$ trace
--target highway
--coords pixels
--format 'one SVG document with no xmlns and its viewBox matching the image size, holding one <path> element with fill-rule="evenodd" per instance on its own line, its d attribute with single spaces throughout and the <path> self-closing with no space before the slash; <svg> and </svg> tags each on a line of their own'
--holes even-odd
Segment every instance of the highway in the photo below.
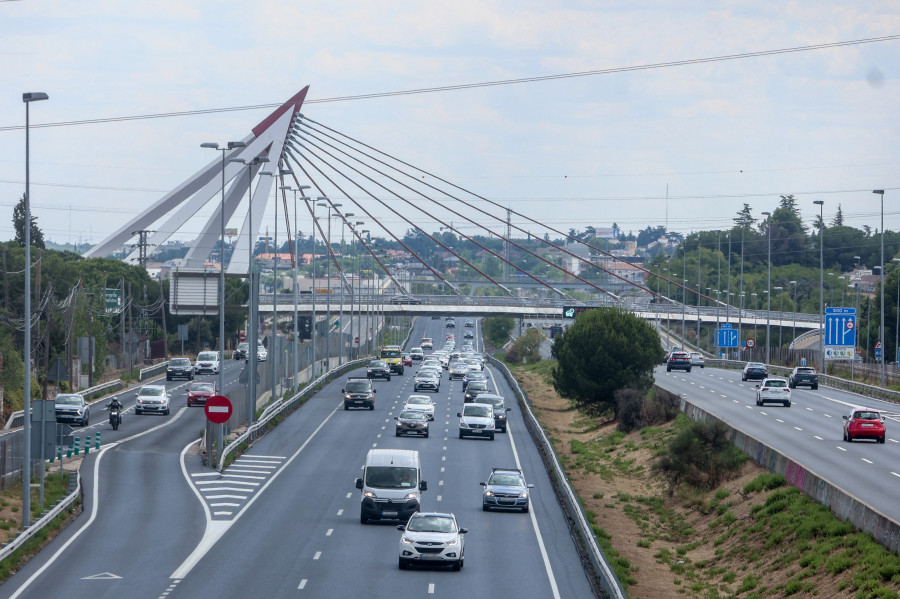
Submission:
<svg viewBox="0 0 900 599">
<path fill-rule="evenodd" d="M 413 369 L 388 381 L 376 381 L 376 410 L 343 410 L 340 379 L 327 384 L 318 394 L 258 442 L 221 476 L 202 466 L 199 456 L 189 450 L 202 428 L 202 409 L 186 410 L 180 394 L 169 417 L 126 415 L 119 443 L 89 458 L 82 468 L 86 486 L 85 513 L 24 568 L 0 588 L 3 597 L 145 597 L 268 596 L 277 597 L 390 596 L 457 597 L 461 594 L 575 598 L 594 596 L 537 450 L 525 431 L 521 413 L 513 402 L 508 434 L 497 434 L 495 440 L 457 439 L 457 414 L 462 404 L 461 382 L 442 379 L 430 438 L 395 438 L 393 418 L 412 389 Z M 354 486 L 369 447 L 418 449 L 428 490 L 423 494 L 423 510 L 452 511 L 467 530 L 465 567 L 459 572 L 441 569 L 398 570 L 398 523 L 359 524 L 360 492 Z M 521 467 L 533 488 L 530 513 L 482 512 L 480 483 L 495 465 Z M 411 340 L 432 336 L 437 347 L 451 331 L 462 345 L 463 325 L 445 331 L 443 320 L 418 319 Z M 495 388 L 504 396 L 513 397 L 501 376 L 491 371 Z M 134 439 L 138 422 L 163 426 Z M 236 379 L 240 363 L 229 365 L 229 380 Z M 106 423 L 104 444 L 113 438 Z"/>
<path fill-rule="evenodd" d="M 792 389 L 792 405 L 789 409 L 771 403 L 760 407 L 755 405 L 755 386 L 759 381 L 741 382 L 741 370 L 694 367 L 690 373 L 679 371 L 666 372 L 662 364 L 656 370 L 656 384 L 674 393 L 686 395 L 688 400 L 738 429 L 762 441 L 812 471 L 859 498 L 895 521 L 900 521 L 900 507 L 896 500 L 900 490 L 900 416 L 897 405 L 820 386 L 816 391 L 803 388 Z M 884 445 L 865 440 L 848 443 L 842 440 L 843 415 L 860 405 L 878 408 L 886 418 L 887 439 Z"/>
</svg>

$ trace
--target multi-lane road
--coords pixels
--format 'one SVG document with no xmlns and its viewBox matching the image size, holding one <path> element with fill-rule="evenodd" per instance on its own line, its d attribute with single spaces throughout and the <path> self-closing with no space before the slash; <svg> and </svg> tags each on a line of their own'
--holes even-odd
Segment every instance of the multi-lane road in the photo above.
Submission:
<svg viewBox="0 0 900 599">
<path fill-rule="evenodd" d="M 895 521 L 900 521 L 900 506 L 895 499 L 900 493 L 900 416 L 897 405 L 821 386 L 816 390 L 801 388 L 792 390 L 792 406 L 787 408 L 772 404 L 757 406 L 755 402 L 755 387 L 760 381 L 741 381 L 741 370 L 694 367 L 690 373 L 679 371 L 666 372 L 664 365 L 656 368 L 656 381 L 661 387 L 678 394 L 685 394 L 691 402 L 733 426 L 763 442 L 858 498 Z M 869 441 L 843 442 L 842 437 L 843 416 L 859 405 L 877 408 L 886 416 L 887 438 L 884 445 Z"/>
<path fill-rule="evenodd" d="M 376 410 L 342 410 L 341 380 L 332 381 L 220 475 L 204 467 L 193 449 L 203 425 L 202 410 L 184 408 L 184 382 L 166 383 L 175 392 L 171 417 L 133 416 L 133 399 L 126 394 L 125 424 L 115 433 L 105 424 L 92 425 L 103 430 L 104 449 L 88 458 L 81 469 L 86 485 L 84 513 L 29 564 L 0 587 L 0 597 L 149 597 L 264 596 L 277 597 L 390 596 L 455 597 L 462 595 L 582 598 L 594 595 L 539 456 L 514 402 L 508 434 L 497 434 L 495 440 L 457 439 L 457 413 L 462 405 L 461 382 L 443 378 L 439 393 L 433 394 L 437 407 L 430 438 L 396 438 L 393 419 L 412 390 L 413 370 L 377 383 Z M 455 513 L 461 525 L 468 528 L 465 566 L 461 572 L 439 569 L 397 569 L 399 532 L 395 523 L 359 524 L 360 493 L 354 486 L 369 448 L 375 447 L 418 449 L 428 490 L 423 494 L 422 509 Z M 492 466 L 520 467 L 533 485 L 530 513 L 482 512 L 480 481 L 486 480 Z M 437 346 L 452 331 L 461 345 L 464 326 L 445 330 L 443 320 L 418 319 L 411 340 L 432 336 Z M 506 397 L 514 397 L 501 375 L 489 371 L 494 388 Z M 241 364 L 228 364 L 226 391 L 235 383 Z"/>
</svg>

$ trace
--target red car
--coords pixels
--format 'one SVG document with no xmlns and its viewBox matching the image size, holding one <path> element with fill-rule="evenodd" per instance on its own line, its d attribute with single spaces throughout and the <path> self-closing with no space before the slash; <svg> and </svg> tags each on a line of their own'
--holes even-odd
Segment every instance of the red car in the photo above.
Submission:
<svg viewBox="0 0 900 599">
<path fill-rule="evenodd" d="M 409 353 L 403 353 L 402 356 L 402 361 L 404 366 L 412 366 L 412 359 Z"/>
<path fill-rule="evenodd" d="M 856 439 L 863 438 L 871 439 L 883 444 L 885 441 L 886 429 L 884 423 L 884 417 L 880 415 L 880 411 L 869 408 L 861 407 L 854 409 L 850 414 L 842 416 L 844 420 L 843 429 L 843 440 L 847 442 L 851 442 Z"/>
<path fill-rule="evenodd" d="M 208 398 L 216 394 L 215 384 L 211 382 L 196 382 L 191 384 L 188 390 L 187 404 L 188 406 L 205 404 Z"/>
</svg>

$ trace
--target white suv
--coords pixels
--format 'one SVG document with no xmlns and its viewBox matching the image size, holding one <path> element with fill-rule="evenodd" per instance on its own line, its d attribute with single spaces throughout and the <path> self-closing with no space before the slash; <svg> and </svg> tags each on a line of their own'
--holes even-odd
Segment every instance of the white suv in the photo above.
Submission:
<svg viewBox="0 0 900 599">
<path fill-rule="evenodd" d="M 459 421 L 459 439 L 470 436 L 486 437 L 493 441 L 495 433 L 495 423 L 493 406 L 489 404 L 471 403 L 463 405 L 463 411 L 458 413 Z"/>
<path fill-rule="evenodd" d="M 195 374 L 202 374 L 204 373 L 219 374 L 219 354 L 215 351 L 203 351 L 198 354 L 194 370 Z"/>
</svg>

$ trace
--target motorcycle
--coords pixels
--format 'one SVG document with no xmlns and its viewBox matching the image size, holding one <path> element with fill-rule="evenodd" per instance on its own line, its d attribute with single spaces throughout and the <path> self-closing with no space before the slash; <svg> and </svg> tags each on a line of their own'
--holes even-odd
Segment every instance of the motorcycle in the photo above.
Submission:
<svg viewBox="0 0 900 599">
<path fill-rule="evenodd" d="M 117 407 L 112 407 L 108 404 L 106 408 L 109 412 L 109 421 L 113 429 L 113 430 L 117 430 L 122 421 L 121 408 Z"/>
</svg>

